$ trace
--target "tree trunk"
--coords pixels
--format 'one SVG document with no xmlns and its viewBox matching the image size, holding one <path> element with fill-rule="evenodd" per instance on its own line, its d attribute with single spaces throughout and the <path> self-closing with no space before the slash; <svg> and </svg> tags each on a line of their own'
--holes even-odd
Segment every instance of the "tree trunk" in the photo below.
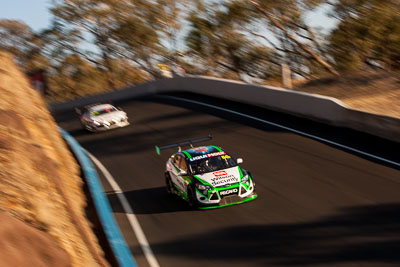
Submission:
<svg viewBox="0 0 400 267">
<path fill-rule="evenodd" d="M 335 70 L 336 69 L 327 62 L 320 56 L 311 49 L 299 41 L 287 31 L 283 25 L 266 11 L 262 8 L 258 2 L 253 0 L 247 0 L 256 7 L 258 11 L 260 11 L 270 22 L 272 24 L 276 27 L 280 29 L 285 35 L 288 38 L 292 41 L 300 48 L 305 52 L 308 54 L 316 61 L 332 74 L 336 75 L 340 74 Z"/>
<path fill-rule="evenodd" d="M 106 69 L 106 70 L 104 73 L 104 74 L 107 78 L 106 77 L 108 85 L 112 91 L 113 90 L 115 89 L 114 77 L 114 73 L 113 70 L 112 65 L 107 54 L 107 52 L 103 52 L 103 57 L 104 65 Z"/>
</svg>

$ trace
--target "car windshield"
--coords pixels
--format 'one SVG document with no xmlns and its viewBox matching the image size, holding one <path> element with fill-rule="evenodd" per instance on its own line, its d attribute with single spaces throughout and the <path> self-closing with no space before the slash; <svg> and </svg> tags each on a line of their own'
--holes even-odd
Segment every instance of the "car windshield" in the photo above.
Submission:
<svg viewBox="0 0 400 267">
<path fill-rule="evenodd" d="M 201 174 L 220 170 L 237 166 L 237 164 L 234 159 L 227 155 L 220 155 L 222 156 L 211 157 L 197 160 L 190 162 L 189 163 L 189 167 L 193 175 L 194 174 Z"/>
<path fill-rule="evenodd" d="M 114 111 L 118 111 L 115 107 L 111 107 L 109 108 L 103 109 L 92 111 L 92 115 L 97 116 L 107 113 L 114 112 Z"/>
</svg>

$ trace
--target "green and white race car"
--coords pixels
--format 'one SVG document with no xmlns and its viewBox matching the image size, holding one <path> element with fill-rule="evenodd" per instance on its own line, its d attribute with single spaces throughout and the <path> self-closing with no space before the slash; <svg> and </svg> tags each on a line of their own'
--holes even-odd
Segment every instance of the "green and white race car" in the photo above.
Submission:
<svg viewBox="0 0 400 267">
<path fill-rule="evenodd" d="M 236 161 L 225 151 L 219 147 L 211 145 L 195 147 L 185 150 L 181 150 L 181 146 L 211 139 L 210 137 L 200 139 L 182 142 L 177 144 L 156 147 L 157 153 L 160 154 L 160 149 L 164 149 L 174 147 L 179 147 L 179 150 L 170 157 L 166 163 L 166 167 L 165 176 L 167 192 L 170 194 L 176 194 L 188 202 L 193 208 L 206 209 L 222 207 L 241 203 L 253 200 L 257 197 L 255 190 L 255 184 L 249 171 L 243 169 L 238 165 L 244 161 L 239 157 Z"/>
</svg>

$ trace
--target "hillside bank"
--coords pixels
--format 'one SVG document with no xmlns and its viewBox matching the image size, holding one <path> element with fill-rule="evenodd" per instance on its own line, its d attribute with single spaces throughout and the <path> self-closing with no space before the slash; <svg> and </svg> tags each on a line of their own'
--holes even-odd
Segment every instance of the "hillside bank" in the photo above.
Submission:
<svg viewBox="0 0 400 267">
<path fill-rule="evenodd" d="M 344 74 L 339 77 L 324 77 L 310 81 L 294 88 L 293 90 L 333 97 L 339 99 L 349 107 L 355 109 L 370 113 L 383 115 L 400 118 L 400 72 L 378 71 L 365 71 L 348 74 Z"/>
<path fill-rule="evenodd" d="M 0 266 L 108 266 L 101 249 L 85 215 L 86 200 L 82 190 L 83 181 L 80 177 L 80 170 L 78 165 L 64 142 L 52 117 L 46 108 L 42 98 L 30 87 L 26 78 L 18 69 L 11 56 L 6 53 L 0 51 L 0 209 Z"/>
</svg>

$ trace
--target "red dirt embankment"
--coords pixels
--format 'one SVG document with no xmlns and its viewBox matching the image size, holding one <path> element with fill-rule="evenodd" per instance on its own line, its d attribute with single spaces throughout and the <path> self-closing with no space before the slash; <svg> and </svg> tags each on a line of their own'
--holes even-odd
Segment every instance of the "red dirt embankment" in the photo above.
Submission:
<svg viewBox="0 0 400 267">
<path fill-rule="evenodd" d="M 83 183 L 80 177 L 79 167 L 64 142 L 52 117 L 46 108 L 42 99 L 29 85 L 27 79 L 17 68 L 10 55 L 0 51 L 0 210 L 0 266 L 108 266 L 101 249 L 85 215 L 84 209 L 86 204 L 86 200 L 81 187 Z"/>
</svg>

